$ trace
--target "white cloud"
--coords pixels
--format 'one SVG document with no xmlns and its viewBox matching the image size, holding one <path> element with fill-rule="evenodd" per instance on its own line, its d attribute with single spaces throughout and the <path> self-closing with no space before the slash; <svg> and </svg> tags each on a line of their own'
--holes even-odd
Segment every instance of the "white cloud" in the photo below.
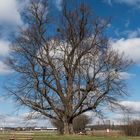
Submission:
<svg viewBox="0 0 140 140">
<path fill-rule="evenodd" d="M 127 35 L 128 38 L 136 38 L 140 36 L 140 28 L 137 29 L 132 31 L 133 30 L 128 30 L 123 32 L 124 35 Z"/>
<path fill-rule="evenodd" d="M 133 74 L 125 72 L 120 72 L 120 74 L 119 74 L 121 79 L 126 79 L 124 80 L 132 78 L 136 75 L 134 74 Z"/>
<path fill-rule="evenodd" d="M 9 74 L 13 72 L 8 66 L 1 61 L 0 62 L 0 75 L 4 75 Z"/>
<path fill-rule="evenodd" d="M 119 121 L 119 118 L 130 117 L 132 118 L 130 119 L 140 119 L 140 101 L 121 101 L 120 104 L 124 106 L 127 110 L 118 112 L 118 114 L 116 114 L 116 119 L 117 117 Z"/>
<path fill-rule="evenodd" d="M 106 120 L 110 120 L 110 122 L 116 125 L 118 125 L 122 124 L 127 123 L 125 119 L 128 119 L 126 118 L 130 117 L 130 120 L 139 119 L 140 119 L 140 101 L 120 101 L 119 103 L 124 106 L 125 106 L 126 110 L 120 110 L 120 109 L 113 111 L 115 112 L 110 112 L 108 108 L 105 115 L 107 116 L 105 117 L 104 117 L 102 121 L 101 119 L 94 117 L 94 120 L 96 120 L 97 119 L 101 124 L 103 120 L 105 120 L 103 121 L 106 122 Z M 94 123 L 98 121 L 96 121 L 92 122 Z"/>
<path fill-rule="evenodd" d="M 9 127 L 23 127 L 30 126 L 34 126 L 38 123 L 37 122 L 33 120 L 29 121 L 31 122 L 25 121 L 21 118 L 19 117 L 21 116 L 15 116 L 5 115 L 1 117 L 0 118 L 0 127 L 4 127 L 2 126 Z"/>
<path fill-rule="evenodd" d="M 9 23 L 20 25 L 22 24 L 22 22 L 20 14 L 18 7 L 17 0 L 0 0 L 0 22 L 4 22 Z"/>
<path fill-rule="evenodd" d="M 10 42 L 9 41 L 1 40 L 0 41 L 0 56 L 7 56 L 9 54 L 10 48 L 9 50 Z"/>
<path fill-rule="evenodd" d="M 108 3 L 110 5 L 114 4 L 112 3 L 124 4 L 129 6 L 133 6 L 139 8 L 140 8 L 140 0 L 104 0 L 104 2 Z"/>
<path fill-rule="evenodd" d="M 107 108 L 105 108 L 104 113 L 103 111 L 104 115 L 103 117 L 99 116 L 95 116 L 97 115 L 93 112 L 91 111 L 84 113 L 87 115 L 92 118 L 93 122 L 92 120 L 91 125 L 96 124 L 103 124 L 107 122 L 107 120 L 110 120 L 111 125 L 112 123 L 116 125 L 124 124 L 125 123 L 125 119 L 128 117 L 133 120 L 134 119 L 140 119 L 140 101 L 120 101 L 119 103 L 124 106 L 126 106 L 124 107 L 128 110 L 120 110 L 120 109 L 113 111 L 115 112 L 109 112 L 111 111 Z"/>
<path fill-rule="evenodd" d="M 0 43 L 0 57 L 3 58 L 4 58 L 9 55 L 10 51 L 10 42 L 5 40 L 2 40 L 1 38 Z M 9 74 L 13 72 L 1 59 L 0 61 L 0 75 L 2 75 Z"/>
<path fill-rule="evenodd" d="M 123 39 L 115 40 L 111 40 L 110 43 L 111 47 L 112 47 L 120 52 L 124 52 L 126 56 L 127 56 L 135 62 L 135 63 L 140 64 L 140 38 L 131 38 L 127 39 L 121 38 Z"/>
<path fill-rule="evenodd" d="M 62 8 L 62 1 L 64 0 L 55 0 L 55 4 L 58 10 L 61 10 Z"/>
<path fill-rule="evenodd" d="M 30 126 L 35 127 L 33 126 L 44 127 L 52 127 L 51 122 L 50 123 L 49 119 L 46 118 L 42 119 L 38 118 L 40 119 L 35 119 L 25 120 L 24 116 L 25 117 L 28 113 L 22 113 L 21 115 L 17 115 L 7 114 L 1 113 L 0 116 L 0 127 L 4 127 L 2 126 L 9 127 L 26 127 Z"/>
<path fill-rule="evenodd" d="M 130 113 L 132 111 L 134 113 L 140 113 L 140 102 L 138 101 L 122 101 L 121 104 L 125 106 L 125 107 L 129 109 Z"/>
<path fill-rule="evenodd" d="M 139 6 L 140 2 L 140 0 L 115 0 L 116 3 L 125 4 L 132 6 Z"/>
</svg>

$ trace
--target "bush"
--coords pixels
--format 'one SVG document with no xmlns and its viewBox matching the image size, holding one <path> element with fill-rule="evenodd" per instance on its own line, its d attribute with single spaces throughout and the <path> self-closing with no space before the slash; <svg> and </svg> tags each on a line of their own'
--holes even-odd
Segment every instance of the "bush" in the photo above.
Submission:
<svg viewBox="0 0 140 140">
<path fill-rule="evenodd" d="M 140 120 L 134 120 L 128 123 L 128 124 L 123 126 L 123 130 L 125 134 L 125 135 L 130 136 L 140 136 Z"/>
</svg>

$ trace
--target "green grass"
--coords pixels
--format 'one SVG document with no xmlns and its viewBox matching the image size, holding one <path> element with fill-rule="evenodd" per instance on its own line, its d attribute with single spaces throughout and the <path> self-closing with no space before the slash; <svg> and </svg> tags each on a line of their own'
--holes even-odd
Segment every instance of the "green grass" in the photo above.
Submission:
<svg viewBox="0 0 140 140">
<path fill-rule="evenodd" d="M 53 134 L 39 133 L 35 133 L 33 136 L 32 134 L 33 140 L 140 140 L 140 137 L 123 137 L 125 136 L 115 137 L 107 136 L 105 137 L 101 136 L 103 137 L 97 136 L 99 137 L 95 136 L 83 136 L 81 135 L 77 136 L 79 135 L 73 136 L 75 135 L 71 136 L 62 136 Z M 9 139 L 11 135 L 12 134 L 7 133 L 3 134 L 4 133 L 0 133 L 0 140 L 9 140 Z M 21 137 L 23 138 L 25 136 L 23 135 L 20 136 L 16 134 L 15 135 L 16 138 L 19 137 L 17 138 Z M 18 139 L 15 139 L 17 140 L 18 140 Z"/>
<path fill-rule="evenodd" d="M 64 136 L 50 135 L 46 136 L 48 135 L 44 136 L 39 136 L 34 138 L 34 140 L 140 140 L 140 137 L 102 137 L 88 136 Z"/>
</svg>

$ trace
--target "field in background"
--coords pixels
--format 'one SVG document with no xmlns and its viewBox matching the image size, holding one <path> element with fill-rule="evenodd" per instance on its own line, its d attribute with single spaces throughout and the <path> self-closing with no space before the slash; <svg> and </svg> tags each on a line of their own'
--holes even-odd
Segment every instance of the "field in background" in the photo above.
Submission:
<svg viewBox="0 0 140 140">
<path fill-rule="evenodd" d="M 36 133 L 32 132 L 33 133 L 29 132 L 6 132 L 2 133 L 1 131 L 0 136 L 0 140 L 9 140 L 10 137 L 11 139 L 11 135 L 12 137 L 14 133 L 15 139 L 16 140 L 18 140 L 18 138 L 31 137 L 34 139 L 32 140 L 140 140 L 140 137 L 133 137 L 117 136 L 86 136 L 80 135 L 66 136 L 62 136 L 54 134 L 50 134 L 43 132 L 34 132 Z"/>
</svg>

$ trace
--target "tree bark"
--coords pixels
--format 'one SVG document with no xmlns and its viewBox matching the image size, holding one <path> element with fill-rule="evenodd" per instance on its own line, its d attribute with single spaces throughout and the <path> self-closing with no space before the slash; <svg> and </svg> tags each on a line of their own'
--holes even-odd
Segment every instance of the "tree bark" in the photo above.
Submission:
<svg viewBox="0 0 140 140">
<path fill-rule="evenodd" d="M 64 135 L 74 134 L 73 124 L 72 121 L 64 121 Z"/>
</svg>

